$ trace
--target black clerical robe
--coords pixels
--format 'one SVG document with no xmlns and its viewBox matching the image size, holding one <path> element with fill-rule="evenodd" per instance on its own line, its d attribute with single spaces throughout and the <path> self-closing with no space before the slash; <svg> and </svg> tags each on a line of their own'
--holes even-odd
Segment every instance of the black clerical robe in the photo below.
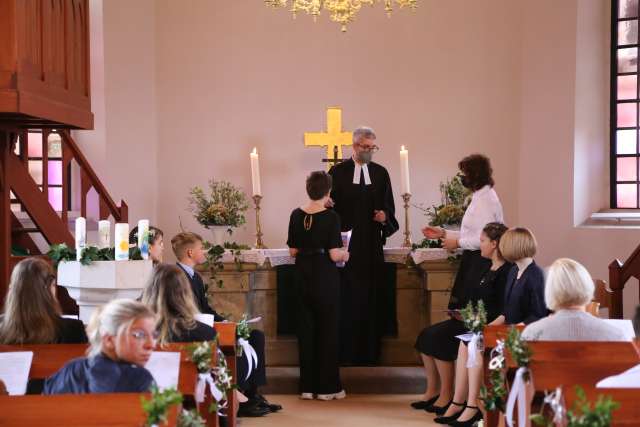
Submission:
<svg viewBox="0 0 640 427">
<path fill-rule="evenodd" d="M 348 334 L 343 341 L 343 360 L 355 364 L 371 365 L 377 363 L 380 352 L 380 342 L 385 316 L 390 313 L 379 313 L 380 301 L 385 279 L 383 247 L 387 238 L 397 231 L 399 226 L 395 216 L 395 208 L 391 184 L 388 172 L 383 166 L 372 162 L 368 164 L 368 168 L 371 184 L 367 186 L 362 171 L 359 184 L 354 184 L 355 162 L 350 159 L 331 168 L 330 173 L 333 178 L 331 197 L 335 204 L 334 208 L 341 218 L 342 231 L 353 230 L 349 247 L 350 257 L 343 274 L 345 281 L 342 285 L 342 304 L 346 305 L 343 311 L 343 333 Z M 386 215 L 386 222 L 382 224 L 373 220 L 375 210 L 383 210 Z"/>
</svg>

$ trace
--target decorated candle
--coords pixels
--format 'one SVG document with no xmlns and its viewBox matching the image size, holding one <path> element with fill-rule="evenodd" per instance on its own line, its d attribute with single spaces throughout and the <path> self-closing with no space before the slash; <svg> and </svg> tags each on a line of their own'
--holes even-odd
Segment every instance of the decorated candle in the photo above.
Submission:
<svg viewBox="0 0 640 427">
<path fill-rule="evenodd" d="M 149 220 L 143 220 L 139 220 L 138 225 L 138 246 L 140 250 L 142 258 L 145 260 L 149 259 Z"/>
<path fill-rule="evenodd" d="M 252 180 L 253 196 L 261 196 L 261 184 L 260 179 L 259 160 L 259 156 L 257 152 L 257 148 L 254 147 L 253 151 L 250 155 L 251 165 Z"/>
<path fill-rule="evenodd" d="M 86 246 L 86 219 L 83 217 L 78 217 L 75 222 L 75 248 L 77 256 L 77 260 L 79 261 Z"/>
<path fill-rule="evenodd" d="M 106 220 L 101 220 L 98 224 L 98 247 L 102 249 L 110 247 L 110 236 L 111 232 L 110 231 L 111 225 L 110 221 Z"/>
<path fill-rule="evenodd" d="M 401 181 L 401 195 L 411 194 L 410 185 L 409 160 L 408 150 L 406 150 L 404 145 L 402 145 L 400 153 L 400 159 Z"/>
<path fill-rule="evenodd" d="M 117 223 L 115 226 L 115 261 L 125 261 L 129 259 L 129 225 L 126 223 Z"/>
</svg>

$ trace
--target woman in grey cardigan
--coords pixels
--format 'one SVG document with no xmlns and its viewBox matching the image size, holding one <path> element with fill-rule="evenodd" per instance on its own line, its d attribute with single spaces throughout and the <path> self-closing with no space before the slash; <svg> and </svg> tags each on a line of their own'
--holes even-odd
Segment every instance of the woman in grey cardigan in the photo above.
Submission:
<svg viewBox="0 0 640 427">
<path fill-rule="evenodd" d="M 594 294 L 594 284 L 589 272 L 579 263 L 569 258 L 562 258 L 555 261 L 549 269 L 545 287 L 545 301 L 548 308 L 555 313 L 530 324 L 523 330 L 522 337 L 526 340 L 557 341 L 626 341 L 627 339 L 621 330 L 586 312 L 586 307 L 592 299 Z"/>
</svg>

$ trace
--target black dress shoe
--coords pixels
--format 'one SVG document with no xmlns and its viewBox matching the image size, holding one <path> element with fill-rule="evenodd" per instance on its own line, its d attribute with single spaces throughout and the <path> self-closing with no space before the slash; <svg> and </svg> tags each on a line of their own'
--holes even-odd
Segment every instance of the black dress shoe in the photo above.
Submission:
<svg viewBox="0 0 640 427">
<path fill-rule="evenodd" d="M 425 401 L 417 401 L 413 402 L 410 404 L 414 409 L 423 410 L 432 405 L 439 397 L 439 395 L 436 395 L 436 396 L 429 399 Z"/>
<path fill-rule="evenodd" d="M 450 401 L 446 405 L 441 407 L 433 405 L 432 405 L 424 410 L 431 413 L 434 413 L 439 416 L 440 416 L 445 413 L 452 402 L 452 399 L 451 401 Z"/>
<path fill-rule="evenodd" d="M 262 402 L 256 399 L 253 399 L 243 403 L 240 403 L 237 415 L 239 417 L 262 417 L 272 412 L 267 408 L 262 405 Z"/>
<path fill-rule="evenodd" d="M 461 408 L 461 409 L 450 416 L 441 416 L 434 418 L 434 422 L 441 424 L 450 424 L 456 420 L 464 411 L 466 407 L 466 402 L 461 404 L 452 401 L 450 404 Z"/>
<path fill-rule="evenodd" d="M 450 424 L 451 426 L 460 427 L 471 427 L 477 422 L 483 419 L 483 415 L 479 408 L 474 406 L 467 406 L 467 408 L 475 409 L 477 411 L 476 412 L 472 418 L 468 420 L 464 421 L 457 421 L 457 420 Z"/>
<path fill-rule="evenodd" d="M 271 403 L 263 396 L 259 394 L 258 393 L 255 397 L 256 400 L 259 401 L 261 406 L 264 407 L 268 408 L 271 412 L 277 412 L 283 409 L 281 405 L 273 403 Z"/>
</svg>

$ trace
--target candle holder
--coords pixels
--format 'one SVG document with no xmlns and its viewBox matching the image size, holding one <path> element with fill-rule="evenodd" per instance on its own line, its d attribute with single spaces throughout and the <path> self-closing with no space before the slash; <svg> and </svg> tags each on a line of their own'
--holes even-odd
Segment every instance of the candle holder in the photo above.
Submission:
<svg viewBox="0 0 640 427">
<path fill-rule="evenodd" d="M 407 193 L 402 195 L 404 203 L 405 215 L 405 227 L 404 236 L 405 236 L 404 240 L 403 247 L 407 248 L 411 248 L 412 246 L 410 226 L 409 215 L 409 210 L 410 204 L 411 194 Z"/>
<path fill-rule="evenodd" d="M 263 242 L 262 238 L 263 234 L 261 230 L 260 217 L 260 204 L 262 197 L 261 195 L 253 195 L 253 199 L 255 207 L 256 217 L 256 242 L 255 247 L 258 249 L 267 249 Z"/>
</svg>

